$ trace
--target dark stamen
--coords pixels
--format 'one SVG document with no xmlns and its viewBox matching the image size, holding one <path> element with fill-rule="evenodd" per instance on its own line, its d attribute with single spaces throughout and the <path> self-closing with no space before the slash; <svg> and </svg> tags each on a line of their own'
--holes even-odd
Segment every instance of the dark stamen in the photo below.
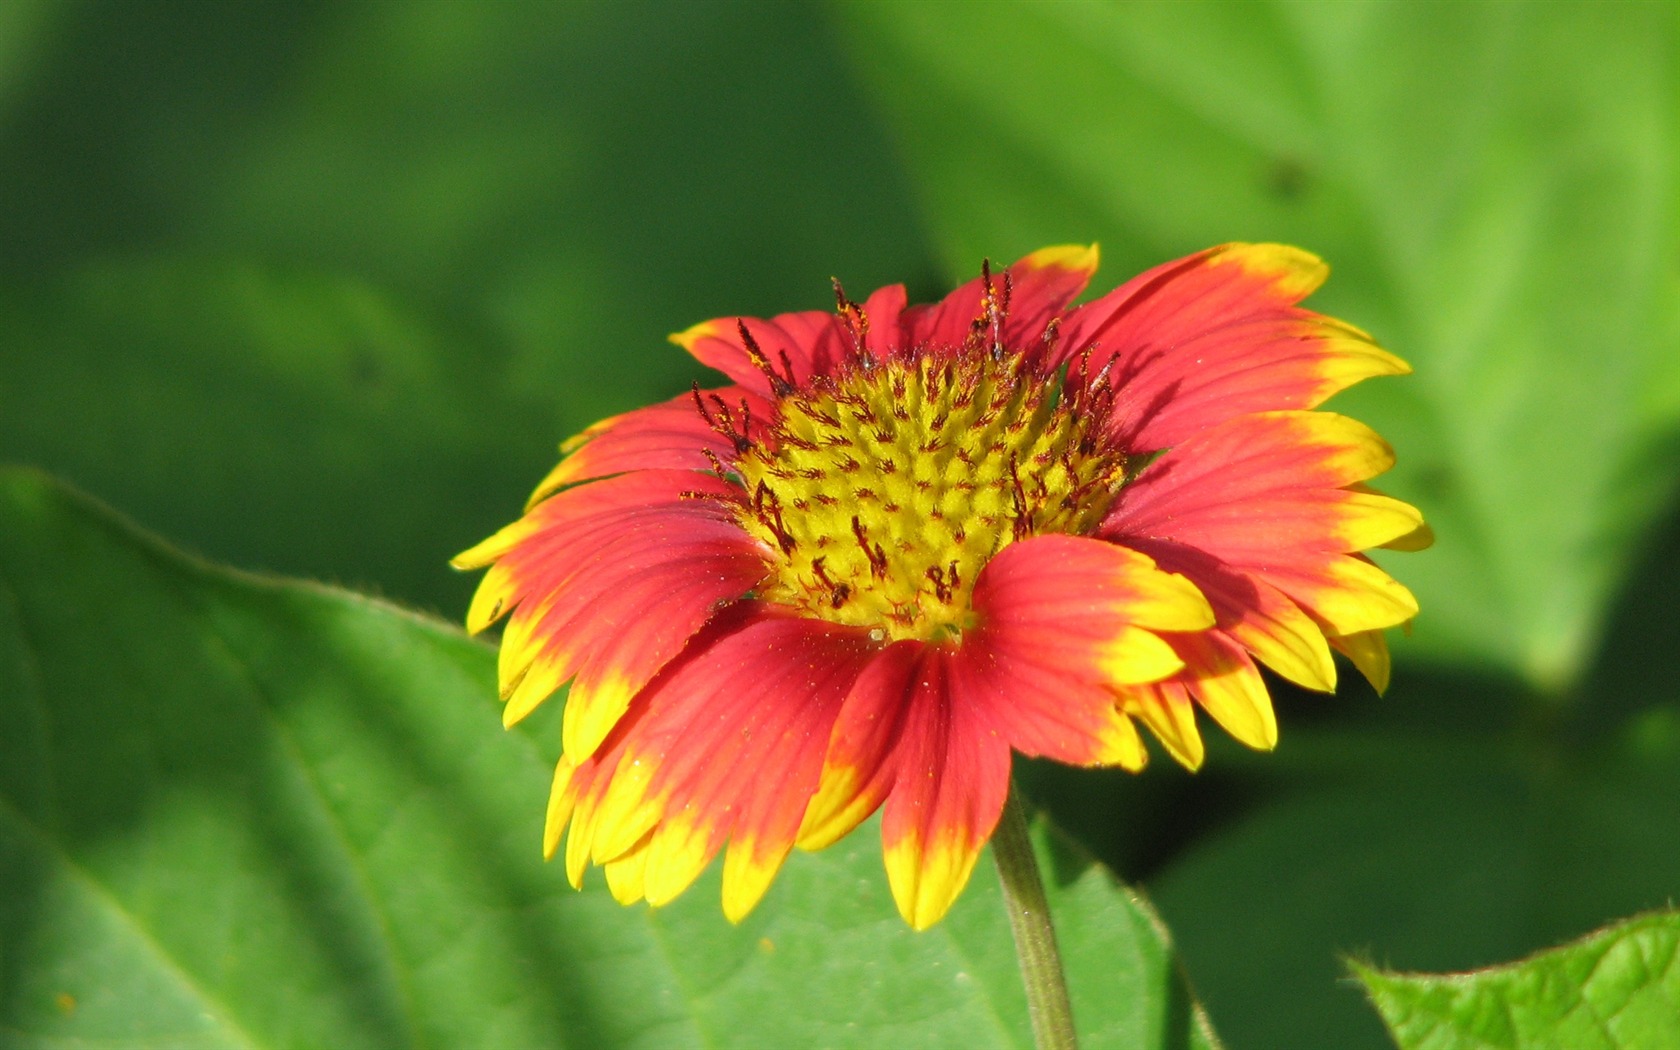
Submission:
<svg viewBox="0 0 1680 1050">
<path fill-rule="evenodd" d="M 697 382 L 691 386 L 692 397 L 698 412 L 709 428 L 729 440 L 737 454 L 744 452 L 752 445 L 745 433 L 745 426 L 737 432 L 727 406 L 716 394 L 709 395 L 717 410 L 716 414 L 709 410 Z"/>
<path fill-rule="evenodd" d="M 788 373 L 787 377 L 780 376 L 774 369 L 770 361 L 750 332 L 744 320 L 738 320 L 738 331 L 745 350 L 754 364 L 766 377 L 776 397 L 785 397 L 796 389 L 791 380 L 793 371 L 787 357 L 785 350 L 779 351 L 782 362 Z"/>
<path fill-rule="evenodd" d="M 838 278 L 831 278 L 836 299 L 838 312 L 844 320 L 852 343 L 852 352 L 855 359 L 866 368 L 874 364 L 866 349 L 869 326 L 867 315 L 861 306 L 847 297 Z"/>
<path fill-rule="evenodd" d="M 784 554 L 791 554 L 798 545 L 784 523 L 779 497 L 761 479 L 753 495 L 753 508 L 755 517 L 773 534 L 779 547 Z"/>
<path fill-rule="evenodd" d="M 725 466 L 715 452 L 709 448 L 702 448 L 701 452 L 711 465 L 712 471 L 720 480 L 726 480 L 728 472 Z"/>
<path fill-rule="evenodd" d="M 858 516 L 853 516 L 851 520 L 853 534 L 869 562 L 874 575 L 879 578 L 883 578 L 887 575 L 889 564 L 883 548 L 877 544 L 871 544 L 866 531 Z"/>
<path fill-rule="evenodd" d="M 1003 361 L 1005 354 L 1002 338 L 1002 328 L 1008 313 L 1012 290 L 1012 274 L 1007 270 L 1003 273 L 1001 298 L 993 296 L 990 323 L 992 342 L 991 350 L 994 361 Z"/>
<path fill-rule="evenodd" d="M 933 584 L 935 595 L 940 602 L 950 603 L 954 587 L 946 581 L 944 572 L 940 567 L 930 566 L 925 571 L 925 575 Z"/>
<path fill-rule="evenodd" d="M 825 560 L 824 556 L 818 556 L 812 560 L 811 566 L 813 573 L 822 585 L 831 591 L 835 589 L 836 585 L 827 574 L 824 566 Z"/>
<path fill-rule="evenodd" d="M 1045 360 L 1053 360 L 1060 333 L 1062 317 L 1054 317 L 1047 323 L 1043 336 L 1043 356 Z"/>
<path fill-rule="evenodd" d="M 1019 474 L 1019 465 L 1015 453 L 1011 452 L 1009 456 L 1010 475 L 1012 484 L 1011 493 L 1015 511 L 1012 527 L 1013 538 L 1018 541 L 1024 538 L 1030 533 L 1031 523 L 1025 495 Z"/>
<path fill-rule="evenodd" d="M 743 438 L 750 440 L 751 428 L 750 405 L 744 396 L 740 401 L 741 417 L 741 433 Z"/>
<path fill-rule="evenodd" d="M 983 335 L 992 325 L 995 309 L 995 289 L 992 279 L 989 259 L 983 259 L 981 270 L 981 278 L 982 292 L 979 312 L 970 323 L 970 330 L 964 345 L 965 350 L 976 350 L 982 345 Z M 997 350 L 994 344 L 993 348 L 994 358 Z"/>
<path fill-rule="evenodd" d="M 691 393 L 698 412 L 703 420 L 710 426 L 715 426 L 714 422 L 705 405 L 698 381 L 693 381 L 691 388 Z"/>
</svg>

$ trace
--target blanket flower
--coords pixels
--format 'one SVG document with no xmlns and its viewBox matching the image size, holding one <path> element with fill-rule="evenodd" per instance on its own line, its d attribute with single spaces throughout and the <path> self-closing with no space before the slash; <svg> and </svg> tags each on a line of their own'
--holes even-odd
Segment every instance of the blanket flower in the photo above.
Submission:
<svg viewBox="0 0 1680 1050">
<path fill-rule="evenodd" d="M 736 922 L 760 900 L 792 848 L 831 845 L 880 808 L 887 879 L 904 920 L 923 929 L 944 915 L 965 884 L 1008 796 L 1012 751 L 1078 765 L 1141 769 L 1148 758 L 1139 725 L 1191 770 L 1203 761 L 1196 708 L 1251 748 L 1273 748 L 1278 731 L 1261 666 L 1310 690 L 1334 690 L 1339 651 L 1380 690 L 1390 674 L 1383 631 L 1416 615 L 1414 597 L 1363 554 L 1374 547 L 1417 549 L 1430 540 L 1418 511 L 1364 484 L 1394 463 L 1390 446 L 1362 423 L 1314 408 L 1358 380 L 1410 370 L 1358 329 L 1298 306 L 1328 275 L 1316 256 L 1279 244 L 1227 244 L 1160 266 L 1085 304 L 1072 307 L 1098 265 L 1096 247 L 1051 247 L 969 282 L 936 304 L 911 306 L 901 285 L 852 302 L 836 283 L 837 310 L 706 321 L 671 339 L 732 382 L 608 419 L 574 437 L 520 519 L 454 560 L 458 568 L 487 568 L 467 618 L 475 633 L 506 617 L 498 664 L 506 724 L 513 724 L 570 681 L 543 849 L 552 856 L 568 828 L 564 860 L 573 885 L 598 864 L 619 901 L 670 902 L 724 849 L 723 909 Z"/>
</svg>

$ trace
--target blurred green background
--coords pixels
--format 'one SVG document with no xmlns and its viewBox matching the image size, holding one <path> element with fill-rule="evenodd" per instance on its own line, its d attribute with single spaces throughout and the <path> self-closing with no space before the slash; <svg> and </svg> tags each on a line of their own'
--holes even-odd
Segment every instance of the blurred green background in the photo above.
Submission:
<svg viewBox="0 0 1680 1050">
<path fill-rule="evenodd" d="M 472 588 L 445 560 L 515 515 L 563 439 L 599 417 L 676 394 L 705 374 L 663 337 L 704 318 L 828 306 L 833 275 L 854 295 L 901 279 L 923 300 L 997 261 L 1052 243 L 1100 241 L 1103 290 L 1148 266 L 1225 240 L 1287 240 L 1324 255 L 1335 274 L 1311 305 L 1370 330 L 1418 373 L 1365 385 L 1333 403 L 1391 438 L 1401 466 L 1380 484 L 1424 509 L 1440 540 L 1430 553 L 1383 559 L 1424 605 L 1385 698 L 1350 680 L 1336 699 L 1278 691 L 1283 744 L 1267 757 L 1220 742 L 1195 777 L 1161 759 L 1142 777 L 1030 768 L 1030 791 L 1160 908 L 1199 995 L 1231 1045 L 1383 1045 L 1377 1020 L 1342 976 L 1338 952 L 1402 969 L 1463 969 L 1507 959 L 1675 897 L 1680 887 L 1680 620 L 1676 483 L 1680 478 L 1680 8 L 1673 4 L 535 3 L 98 3 L 10 0 L 0 23 L 0 458 L 53 471 L 184 547 L 222 563 L 345 584 L 457 620 Z"/>
</svg>

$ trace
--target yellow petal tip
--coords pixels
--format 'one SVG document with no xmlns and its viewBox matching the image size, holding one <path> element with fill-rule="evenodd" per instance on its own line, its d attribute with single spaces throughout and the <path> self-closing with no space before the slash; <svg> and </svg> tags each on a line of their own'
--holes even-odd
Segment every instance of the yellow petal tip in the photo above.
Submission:
<svg viewBox="0 0 1680 1050">
<path fill-rule="evenodd" d="M 1100 254 L 1098 243 L 1087 245 L 1071 244 L 1046 247 L 1033 252 L 1021 261 L 1028 269 L 1045 269 L 1056 268 L 1076 272 L 1094 273 L 1099 266 Z"/>
<path fill-rule="evenodd" d="M 1234 243 L 1227 246 L 1213 261 L 1236 263 L 1252 274 L 1271 280 L 1279 292 L 1295 300 L 1303 298 L 1321 286 L 1329 275 L 1329 267 L 1319 256 L 1295 246 L 1273 243 Z"/>
<path fill-rule="evenodd" d="M 697 324 L 680 332 L 672 333 L 667 337 L 670 342 L 686 350 L 690 350 L 701 339 L 717 335 L 719 330 L 717 320 L 709 320 Z"/>
</svg>

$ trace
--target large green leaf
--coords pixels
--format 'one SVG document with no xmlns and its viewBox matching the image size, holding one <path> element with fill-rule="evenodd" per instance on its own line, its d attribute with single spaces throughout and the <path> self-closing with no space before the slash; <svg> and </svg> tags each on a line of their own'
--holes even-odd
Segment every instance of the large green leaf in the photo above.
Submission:
<svg viewBox="0 0 1680 1050">
<path fill-rule="evenodd" d="M 483 336 L 409 307 L 364 280 L 290 273 L 244 263 L 139 258 L 93 265 L 71 276 L 0 289 L 0 315 L 8 333 L 0 378 L 0 445 L 8 457 L 55 465 L 195 549 L 279 570 L 393 591 L 450 611 L 463 607 L 471 582 L 450 573 L 443 558 L 496 527 L 552 454 L 555 414 L 529 397 L 498 396 L 504 365 L 470 364 L 462 350 L 487 344 Z M 492 485 L 508 497 L 500 506 L 483 498 Z"/>
<path fill-rule="evenodd" d="M 1275 239 L 1300 243 L 1326 256 L 1338 270 L 1315 304 L 1367 328 L 1417 366 L 1416 377 L 1371 384 L 1337 402 L 1395 440 L 1402 464 L 1387 484 L 1425 509 L 1440 538 L 1436 551 L 1394 565 L 1423 601 L 1414 648 L 1434 657 L 1498 662 L 1546 691 L 1571 688 L 1591 657 L 1607 602 L 1680 469 L 1680 157 L 1676 137 L 1680 24 L 1674 4 L 1550 5 L 1360 3 L 1124 4 L 1071 2 L 1033 5 L 846 4 L 854 55 L 894 119 L 953 274 L 1054 241 L 1101 239 L 1110 283 L 1164 259 L 1227 240 Z"/>
<path fill-rule="evenodd" d="M 557 727 L 551 710 L 531 734 L 497 728 L 492 651 L 451 628 L 353 594 L 227 573 L 183 558 L 36 473 L 0 473 L 0 1046 L 516 1046 L 1027 1045 L 1029 1028 L 995 876 L 985 864 L 949 919 L 925 935 L 909 931 L 894 913 L 871 828 L 820 854 L 796 854 L 763 905 L 738 928 L 721 918 L 717 872 L 661 912 L 618 907 L 598 885 L 574 894 L 536 852 Z M 1088 1046 L 1179 1047 L 1214 1045 L 1149 907 L 1068 846 L 1044 846 L 1078 1016 Z"/>
<path fill-rule="evenodd" d="M 1521 1050 L 1565 1046 L 1586 1050 L 1628 1050 L 1680 1045 L 1680 913 L 1666 912 L 1637 918 L 1518 963 L 1466 974 L 1440 975 L 1391 973 L 1364 966 L 1353 968 L 1403 1050 L 1462 1048 Z"/>
</svg>

